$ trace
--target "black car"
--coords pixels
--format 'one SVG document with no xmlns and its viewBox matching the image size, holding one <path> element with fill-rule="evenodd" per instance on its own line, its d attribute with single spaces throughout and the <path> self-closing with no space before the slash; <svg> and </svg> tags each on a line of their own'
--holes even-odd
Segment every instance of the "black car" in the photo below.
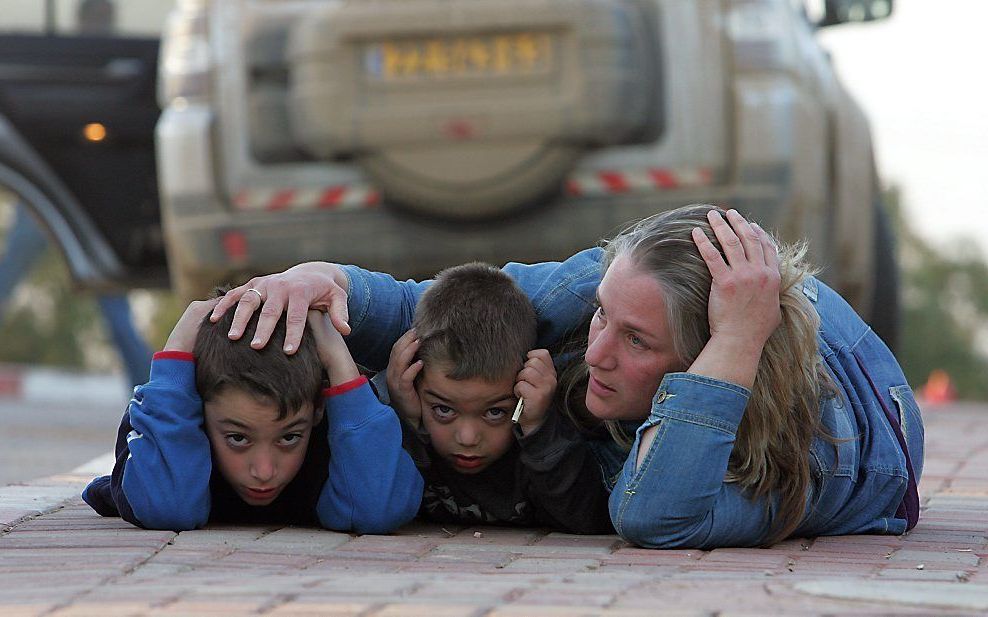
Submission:
<svg viewBox="0 0 988 617">
<path fill-rule="evenodd" d="M 103 0 L 20 2 L 3 0 L 3 20 L 0 24 L 0 186 L 12 195 L 0 199 L 0 206 L 13 213 L 10 203 L 19 198 L 63 253 L 75 282 L 89 288 L 167 287 L 168 277 L 160 228 L 154 146 L 154 128 L 160 111 L 155 98 L 159 32 L 171 2 L 128 2 L 126 8 Z M 5 242 L 12 216 L 0 221 L 0 248 Z"/>
</svg>

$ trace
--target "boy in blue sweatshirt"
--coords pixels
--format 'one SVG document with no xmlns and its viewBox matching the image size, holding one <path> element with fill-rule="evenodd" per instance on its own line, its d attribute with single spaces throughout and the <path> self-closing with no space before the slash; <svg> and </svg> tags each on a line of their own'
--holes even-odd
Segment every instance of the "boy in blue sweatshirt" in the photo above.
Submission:
<svg viewBox="0 0 988 617">
<path fill-rule="evenodd" d="M 284 316 L 273 333 L 274 344 L 257 351 L 249 346 L 250 335 L 234 341 L 227 337 L 234 312 L 214 324 L 207 319 L 218 299 L 192 302 L 178 322 L 161 352 L 154 355 L 148 384 L 137 387 L 118 431 L 113 475 L 94 479 L 83 493 L 83 499 L 102 516 L 119 516 L 139 527 L 180 531 L 201 527 L 209 522 L 297 524 L 361 533 L 388 533 L 415 516 L 421 500 L 423 480 L 402 445 L 402 429 L 392 410 L 379 402 L 366 378 L 360 376 L 343 340 L 324 313 L 309 311 L 306 333 L 296 354 L 283 354 Z M 323 390 L 323 368 L 329 374 L 329 387 Z M 246 331 L 255 329 L 258 311 Z"/>
</svg>

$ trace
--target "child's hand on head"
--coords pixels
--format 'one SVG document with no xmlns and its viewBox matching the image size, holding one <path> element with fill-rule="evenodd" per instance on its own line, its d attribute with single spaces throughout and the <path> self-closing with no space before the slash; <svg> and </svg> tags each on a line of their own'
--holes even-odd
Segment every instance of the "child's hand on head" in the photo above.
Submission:
<svg viewBox="0 0 988 617">
<path fill-rule="evenodd" d="M 178 351 L 192 353 L 197 338 L 200 325 L 205 317 L 211 312 L 219 300 L 219 298 L 192 301 L 173 328 L 162 350 L 167 351 Z"/>
<path fill-rule="evenodd" d="M 327 372 L 332 386 L 340 385 L 359 377 L 359 371 L 350 354 L 342 335 L 332 324 L 328 313 L 317 310 L 309 310 L 307 314 L 307 323 L 310 335 L 314 337 L 319 358 Z"/>
<path fill-rule="evenodd" d="M 518 374 L 514 390 L 516 396 L 524 398 L 524 409 L 519 420 L 519 425 L 523 435 L 528 435 L 538 430 L 544 422 L 548 410 L 554 396 L 557 384 L 556 373 L 550 354 L 547 349 L 536 349 L 528 352 L 526 361 L 522 369 Z"/>
<path fill-rule="evenodd" d="M 394 345 L 391 352 L 386 376 L 388 390 L 392 405 L 402 418 L 416 428 L 420 426 L 422 413 L 420 400 L 415 389 L 415 379 L 422 369 L 423 361 L 414 359 L 420 343 L 414 328 L 407 331 Z"/>
</svg>

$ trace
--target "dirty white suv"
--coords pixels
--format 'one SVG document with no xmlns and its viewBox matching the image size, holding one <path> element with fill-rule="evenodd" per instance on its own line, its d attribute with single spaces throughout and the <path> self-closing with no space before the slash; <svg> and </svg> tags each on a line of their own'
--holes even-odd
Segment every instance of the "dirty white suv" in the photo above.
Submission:
<svg viewBox="0 0 988 617">
<path fill-rule="evenodd" d="M 883 217 L 867 120 L 840 83 L 814 32 L 823 25 L 883 18 L 891 12 L 891 0 L 328 0 L 182 0 L 167 24 L 161 52 L 157 144 L 163 220 L 172 279 L 182 293 L 196 296 L 218 281 L 315 259 L 344 261 L 405 276 L 426 276 L 447 265 L 476 259 L 494 263 L 559 259 L 595 243 L 633 219 L 691 202 L 713 202 L 735 207 L 790 238 L 807 238 L 824 274 L 889 341 L 894 338 L 897 313 L 895 267 L 888 227 Z"/>
</svg>

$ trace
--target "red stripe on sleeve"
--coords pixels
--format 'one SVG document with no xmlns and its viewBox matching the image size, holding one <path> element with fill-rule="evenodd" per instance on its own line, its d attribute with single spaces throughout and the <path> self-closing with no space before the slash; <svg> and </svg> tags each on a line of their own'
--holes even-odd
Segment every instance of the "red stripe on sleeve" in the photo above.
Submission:
<svg viewBox="0 0 988 617">
<path fill-rule="evenodd" d="M 177 351 L 160 351 L 153 354 L 153 359 L 156 360 L 166 359 L 171 360 L 180 360 L 194 362 L 195 360 L 193 354 L 189 352 Z"/>
<path fill-rule="evenodd" d="M 350 381 L 328 388 L 324 389 L 323 394 L 327 397 L 343 394 L 359 387 L 368 382 L 367 376 L 359 376 L 359 377 Z"/>
</svg>

